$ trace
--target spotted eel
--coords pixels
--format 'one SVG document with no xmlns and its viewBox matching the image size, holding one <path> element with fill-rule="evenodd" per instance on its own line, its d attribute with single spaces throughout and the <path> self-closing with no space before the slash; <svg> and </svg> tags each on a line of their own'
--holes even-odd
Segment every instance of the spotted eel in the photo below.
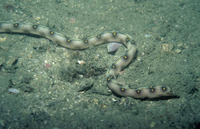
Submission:
<svg viewBox="0 0 200 129">
<path fill-rule="evenodd" d="M 172 92 L 169 87 L 161 86 L 159 86 L 144 88 L 133 89 L 129 88 L 123 86 L 117 82 L 117 76 L 119 75 L 120 71 L 124 69 L 133 59 L 136 55 L 136 51 L 137 51 L 135 42 L 130 35 L 117 32 L 108 32 L 97 35 L 97 36 L 81 40 L 73 39 L 66 37 L 65 37 L 60 34 L 56 32 L 51 31 L 47 28 L 39 25 L 32 25 L 17 23 L 0 23 L 0 32 L 3 33 L 15 33 L 28 34 L 37 35 L 48 39 L 51 40 L 61 46 L 67 48 L 74 49 L 78 50 L 85 49 L 93 45 L 99 45 L 104 43 L 108 43 L 115 42 L 122 44 L 126 47 L 126 51 L 124 55 L 121 56 L 108 68 L 106 76 L 107 81 L 107 85 L 109 89 L 120 96 L 126 97 L 141 98 L 154 98 L 164 96 L 171 96 Z"/>
</svg>

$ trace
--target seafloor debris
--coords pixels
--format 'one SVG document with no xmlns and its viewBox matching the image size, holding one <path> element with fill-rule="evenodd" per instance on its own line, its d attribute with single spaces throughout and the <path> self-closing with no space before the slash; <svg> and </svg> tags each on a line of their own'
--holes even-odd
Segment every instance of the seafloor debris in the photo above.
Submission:
<svg viewBox="0 0 200 129">
<path fill-rule="evenodd" d="M 165 43 L 161 45 L 161 52 L 162 52 L 165 53 L 163 52 L 171 53 L 174 47 L 173 44 L 167 43 Z"/>
</svg>

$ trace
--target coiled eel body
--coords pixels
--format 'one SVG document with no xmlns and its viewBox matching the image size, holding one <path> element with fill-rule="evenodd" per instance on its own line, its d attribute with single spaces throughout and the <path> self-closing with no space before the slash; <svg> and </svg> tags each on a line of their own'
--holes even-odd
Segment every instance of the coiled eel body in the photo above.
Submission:
<svg viewBox="0 0 200 129">
<path fill-rule="evenodd" d="M 132 37 L 127 34 L 125 34 L 114 32 L 109 32 L 103 33 L 94 37 L 88 38 L 89 39 L 78 40 L 65 37 L 58 33 L 51 31 L 47 28 L 42 26 L 16 23 L 0 23 L 0 32 L 3 33 L 13 33 L 30 34 L 37 35 L 48 39 L 66 48 L 74 49 L 78 50 L 85 49 L 93 45 L 99 45 L 105 43 L 115 42 L 123 44 L 127 49 L 125 53 L 125 54 L 120 57 L 108 68 L 106 77 L 107 79 L 107 84 L 109 89 L 120 96 L 138 98 L 154 98 L 164 96 L 169 96 L 173 95 L 169 87 L 161 86 L 152 87 L 146 88 L 142 88 L 134 89 L 126 88 L 121 85 L 117 82 L 117 75 L 118 77 L 120 71 L 124 69 L 133 59 L 136 55 L 136 51 L 137 51 L 136 47 L 135 42 L 132 38 Z"/>
</svg>

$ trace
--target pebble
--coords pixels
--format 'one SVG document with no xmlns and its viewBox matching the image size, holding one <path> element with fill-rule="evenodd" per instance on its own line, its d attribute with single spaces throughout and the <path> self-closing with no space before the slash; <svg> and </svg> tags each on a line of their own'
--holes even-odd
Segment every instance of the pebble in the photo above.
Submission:
<svg viewBox="0 0 200 129">
<path fill-rule="evenodd" d="M 9 88 L 8 91 L 10 93 L 18 94 L 20 91 L 17 89 L 13 88 Z"/>
<path fill-rule="evenodd" d="M 165 43 L 161 45 L 161 52 L 166 53 L 164 52 L 168 53 L 171 53 L 174 47 L 173 44 L 167 43 Z"/>
<path fill-rule="evenodd" d="M 174 51 L 178 54 L 180 54 L 182 50 L 181 49 L 177 49 Z"/>
</svg>

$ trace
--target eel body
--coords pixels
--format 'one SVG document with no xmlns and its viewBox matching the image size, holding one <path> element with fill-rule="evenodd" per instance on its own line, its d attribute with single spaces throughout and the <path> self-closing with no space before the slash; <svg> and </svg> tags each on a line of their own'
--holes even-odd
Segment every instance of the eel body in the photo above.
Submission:
<svg viewBox="0 0 200 129">
<path fill-rule="evenodd" d="M 63 36 L 60 34 L 56 32 L 54 32 L 45 27 L 38 25 L 33 25 L 17 23 L 0 23 L 0 33 L 15 33 L 28 34 L 37 35 L 48 39 L 51 40 L 61 46 L 67 48 L 78 50 L 85 49 L 93 45 L 99 45 L 105 43 L 110 43 L 114 42 L 122 44 L 126 47 L 126 51 L 124 55 L 120 56 L 116 61 L 112 63 L 112 65 L 108 68 L 106 76 L 107 85 L 109 89 L 120 96 L 138 98 L 154 98 L 164 96 L 170 96 L 173 94 L 172 93 L 169 87 L 162 86 L 148 87 L 141 88 L 135 89 L 127 88 L 118 83 L 117 78 L 117 77 L 122 69 L 123 70 L 133 59 L 136 55 L 137 48 L 135 42 L 131 36 L 127 34 L 116 32 L 109 32 L 103 33 L 93 37 L 81 40 L 79 39 L 73 39 Z"/>
</svg>

